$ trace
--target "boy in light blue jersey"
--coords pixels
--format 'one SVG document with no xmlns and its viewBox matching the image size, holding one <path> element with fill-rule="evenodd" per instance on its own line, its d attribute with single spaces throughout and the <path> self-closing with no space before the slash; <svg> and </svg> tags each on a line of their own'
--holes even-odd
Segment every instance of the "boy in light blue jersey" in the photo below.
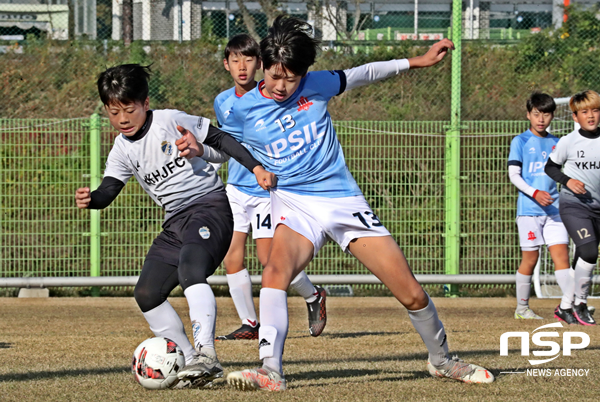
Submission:
<svg viewBox="0 0 600 402">
<path fill-rule="evenodd" d="M 517 222 L 522 252 L 522 260 L 516 275 L 516 285 L 517 307 L 514 315 L 515 319 L 543 319 L 529 308 L 529 302 L 532 275 L 539 256 L 540 246 L 546 244 L 555 265 L 557 281 L 563 293 L 562 301 L 555 311 L 555 317 L 570 324 L 578 324 L 572 312 L 574 286 L 569 266 L 567 245 L 569 241 L 568 235 L 560 217 L 558 206 L 558 194 L 556 183 L 545 173 L 544 169 L 550 154 L 558 143 L 558 139 L 546 131 L 552 120 L 556 106 L 552 96 L 540 93 L 533 93 L 527 102 L 527 117 L 531 124 L 530 129 L 512 139 L 508 163 L 509 178 L 519 191 L 517 203 Z"/>
<path fill-rule="evenodd" d="M 234 218 L 234 231 L 229 250 L 223 261 L 225 266 L 230 293 L 239 316 L 242 323 L 241 327 L 227 335 L 218 336 L 217 340 L 257 339 L 259 326 L 252 296 L 252 285 L 250 276 L 244 265 L 245 255 L 245 245 L 250 229 L 256 244 L 257 257 L 262 265 L 266 265 L 274 229 L 271 217 L 269 192 L 259 187 L 253 174 L 247 174 L 248 170 L 234 159 L 230 159 L 228 166 L 228 183 L 226 187 L 227 194 Z M 257 70 L 261 66 L 259 45 L 249 34 L 239 34 L 230 40 L 224 50 L 224 67 L 232 76 L 235 86 L 219 94 L 215 99 L 214 108 L 219 127 L 225 122 L 234 104 L 245 94 L 256 87 L 255 75 Z M 320 336 L 326 324 L 326 296 L 323 288 L 313 286 L 305 272 L 301 271 L 289 286 L 298 292 L 305 300 L 307 304 L 309 321 L 309 331 L 312 336 Z"/>
<path fill-rule="evenodd" d="M 410 68 L 429 67 L 441 61 L 453 44 L 446 39 L 434 44 L 426 54 L 415 58 L 374 63 L 343 71 L 324 71 L 308 72 L 316 57 L 318 42 L 311 37 L 312 27 L 303 21 L 283 15 L 275 20 L 266 38 L 261 41 L 261 55 L 265 80 L 235 103 L 222 129 L 251 148 L 252 154 L 279 177 L 278 186 L 271 189 L 271 210 L 275 231 L 267 264 L 264 270 L 260 300 L 259 352 L 264 364 L 259 368 L 230 373 L 227 382 L 241 390 L 283 390 L 287 388 L 282 366 L 282 356 L 288 329 L 288 318 L 286 290 L 292 279 L 306 267 L 330 237 L 346 251 L 351 253 L 382 281 L 408 310 L 409 316 L 429 351 L 428 369 L 431 375 L 475 383 L 492 382 L 494 377 L 488 370 L 449 356 L 445 332 L 432 301 L 416 280 L 400 248 L 369 206 L 348 169 L 327 108 L 329 99 L 347 90 L 393 76 Z"/>
</svg>

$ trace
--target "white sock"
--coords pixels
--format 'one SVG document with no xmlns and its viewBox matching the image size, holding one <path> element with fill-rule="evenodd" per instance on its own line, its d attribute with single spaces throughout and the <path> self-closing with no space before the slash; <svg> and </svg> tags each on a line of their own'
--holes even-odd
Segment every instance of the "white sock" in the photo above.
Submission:
<svg viewBox="0 0 600 402">
<path fill-rule="evenodd" d="M 563 294 L 560 304 L 561 310 L 570 309 L 573 307 L 574 287 L 573 270 L 569 268 L 561 270 L 555 271 L 555 276 L 558 284 Z"/>
<path fill-rule="evenodd" d="M 312 283 L 309 279 L 305 271 L 302 271 L 294 278 L 290 285 L 290 287 L 300 294 L 304 298 L 307 303 L 311 303 L 317 299 L 318 293 L 316 289 Z"/>
<path fill-rule="evenodd" d="M 214 350 L 215 328 L 217 310 L 215 297 L 211 288 L 208 284 L 200 283 L 189 287 L 184 291 L 189 307 L 189 312 L 192 325 L 194 344 L 196 350 L 204 352 L 206 348 Z"/>
<path fill-rule="evenodd" d="M 260 317 L 261 325 L 259 329 L 259 345 L 260 357 L 263 361 L 263 365 L 282 374 L 283 374 L 282 363 L 282 356 L 289 325 L 288 317 L 287 298 L 287 293 L 282 290 L 270 288 L 262 288 L 260 294 Z"/>
<path fill-rule="evenodd" d="M 226 274 L 230 294 L 242 323 L 255 327 L 257 324 L 257 317 L 252 295 L 252 285 L 250 276 L 247 270 L 243 268 L 243 270 L 233 274 Z"/>
<path fill-rule="evenodd" d="M 428 305 L 422 309 L 412 311 L 408 309 L 408 313 L 413 325 L 423 340 L 429 352 L 429 361 L 436 367 L 441 367 L 449 361 L 448 346 L 446 335 L 442 322 L 438 319 L 437 311 L 433 302 L 428 295 Z"/>
<path fill-rule="evenodd" d="M 180 318 L 168 301 L 165 302 L 153 309 L 143 313 L 143 314 L 155 336 L 168 338 L 175 342 L 182 350 L 187 364 L 193 359 L 194 349 L 185 332 L 184 326 Z"/>
<path fill-rule="evenodd" d="M 516 286 L 517 308 L 518 311 L 525 311 L 529 306 L 529 300 L 530 296 L 531 288 L 532 275 L 523 275 L 517 271 L 516 276 Z"/>
<path fill-rule="evenodd" d="M 575 306 L 587 302 L 587 298 L 589 293 L 589 289 L 593 272 L 597 264 L 591 264 L 585 261 L 582 258 L 578 258 L 575 269 L 574 278 L 575 300 Z"/>
</svg>

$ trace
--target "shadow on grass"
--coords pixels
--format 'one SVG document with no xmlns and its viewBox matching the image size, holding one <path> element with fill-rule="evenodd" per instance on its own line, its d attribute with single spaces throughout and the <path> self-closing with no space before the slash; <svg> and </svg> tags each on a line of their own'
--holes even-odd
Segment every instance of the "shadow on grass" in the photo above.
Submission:
<svg viewBox="0 0 600 402">
<path fill-rule="evenodd" d="M 53 371 L 35 371 L 23 373 L 13 373 L 0 375 L 0 382 L 13 381 L 28 381 L 48 379 L 94 375 L 101 375 L 117 373 L 119 374 L 124 373 L 131 373 L 131 368 L 128 366 L 123 366 L 119 367 L 86 369 L 76 369 Z"/>
<path fill-rule="evenodd" d="M 0 349 L 7 349 L 12 348 L 12 345 L 14 344 L 7 342 L 0 342 Z"/>
<path fill-rule="evenodd" d="M 335 339 L 358 338 L 368 336 L 384 336 L 403 335 L 411 333 L 407 331 L 399 332 L 401 331 L 390 331 L 370 332 L 366 331 L 364 332 L 338 332 L 340 333 L 331 332 L 325 333 L 319 336 L 321 338 Z M 298 335 L 288 335 L 287 339 L 293 339 L 306 338 L 310 336 L 303 331 L 294 331 L 300 334 Z"/>
<path fill-rule="evenodd" d="M 340 379 L 340 382 L 352 382 L 352 378 L 358 379 L 364 377 L 369 377 L 367 381 L 373 381 L 373 376 L 390 375 L 389 371 L 365 369 L 341 369 L 337 370 L 330 370 L 306 372 L 286 375 L 286 379 L 294 381 L 303 381 L 310 380 L 311 384 L 304 384 L 301 386 L 317 386 L 332 385 L 331 381 L 324 383 L 315 383 L 314 380 Z M 401 381 L 412 380 L 431 377 L 426 370 L 421 371 L 402 371 L 401 375 L 398 373 L 393 373 L 393 376 L 384 378 L 377 378 L 376 381 Z"/>
<path fill-rule="evenodd" d="M 374 362 L 399 361 L 412 361 L 419 360 L 425 362 L 427 361 L 428 355 L 425 350 L 425 346 L 423 346 L 423 352 L 406 354 L 394 354 L 374 356 L 348 357 L 322 359 L 318 358 L 314 360 L 287 360 L 285 353 L 283 362 L 284 366 L 291 365 L 310 365 L 318 364 L 362 362 L 369 364 Z M 458 357 L 468 362 L 477 363 L 476 361 L 471 361 L 471 358 L 479 358 L 483 356 L 499 357 L 499 349 L 486 349 L 457 351 L 450 349 L 450 356 L 458 355 Z M 231 369 L 245 369 L 261 365 L 259 359 L 251 361 L 226 361 L 221 363 Z M 520 354 L 522 349 L 508 349 L 509 354 Z M 508 371 L 511 369 L 490 369 L 495 375 L 501 371 Z M 585 350 L 600 350 L 600 346 L 585 347 Z"/>
</svg>

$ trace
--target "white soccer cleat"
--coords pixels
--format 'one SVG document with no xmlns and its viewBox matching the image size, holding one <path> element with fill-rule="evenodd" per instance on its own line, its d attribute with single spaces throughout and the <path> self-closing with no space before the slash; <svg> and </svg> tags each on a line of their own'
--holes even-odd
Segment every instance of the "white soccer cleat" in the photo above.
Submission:
<svg viewBox="0 0 600 402">
<path fill-rule="evenodd" d="M 286 381 L 283 375 L 266 367 L 261 367 L 263 368 L 250 369 L 230 373 L 227 377 L 228 384 L 239 390 L 244 391 L 264 390 L 265 391 L 281 391 L 286 389 Z"/>
<path fill-rule="evenodd" d="M 534 320 L 539 320 L 543 319 L 542 317 L 536 314 L 529 308 L 528 308 L 523 312 L 521 312 L 515 311 L 514 316 L 515 319 Z"/>
<path fill-rule="evenodd" d="M 463 361 L 456 356 L 455 356 L 447 362 L 443 368 L 434 367 L 428 360 L 427 367 L 430 374 L 435 377 L 449 378 L 467 383 L 489 383 L 493 382 L 495 378 L 491 372 L 484 368 L 476 365 L 467 363 Z"/>
<path fill-rule="evenodd" d="M 195 388 L 210 387 L 215 379 L 223 377 L 223 369 L 216 356 L 212 356 L 201 352 L 196 352 L 191 362 L 188 364 L 177 373 L 181 384 L 178 388 Z"/>
</svg>

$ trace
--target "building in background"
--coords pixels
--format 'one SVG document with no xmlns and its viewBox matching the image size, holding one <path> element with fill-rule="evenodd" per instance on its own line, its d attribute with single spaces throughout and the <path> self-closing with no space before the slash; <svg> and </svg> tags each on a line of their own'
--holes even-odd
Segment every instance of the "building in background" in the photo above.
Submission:
<svg viewBox="0 0 600 402">
<path fill-rule="evenodd" d="M 374 41 L 379 40 L 436 39 L 447 36 L 451 23 L 452 0 L 385 0 L 369 1 L 361 0 L 335 1 L 331 0 L 289 1 L 258 0 L 254 1 L 229 0 L 215 1 L 186 0 L 132 0 L 132 28 L 134 40 L 167 40 L 184 41 L 197 39 L 204 36 L 227 39 L 241 32 L 249 32 L 257 38 L 264 36 L 268 26 L 277 12 L 282 11 L 306 19 L 314 25 L 316 36 L 325 41 L 350 40 Z M 0 0 L 0 40 L 23 38 L 28 34 L 58 39 L 81 38 L 122 40 L 124 31 L 123 8 L 125 0 Z M 465 39 L 511 40 L 550 27 L 559 27 L 564 19 L 564 0 L 501 0 L 497 1 L 463 0 L 463 34 Z M 569 1 L 583 7 L 597 6 L 600 0 Z"/>
</svg>

